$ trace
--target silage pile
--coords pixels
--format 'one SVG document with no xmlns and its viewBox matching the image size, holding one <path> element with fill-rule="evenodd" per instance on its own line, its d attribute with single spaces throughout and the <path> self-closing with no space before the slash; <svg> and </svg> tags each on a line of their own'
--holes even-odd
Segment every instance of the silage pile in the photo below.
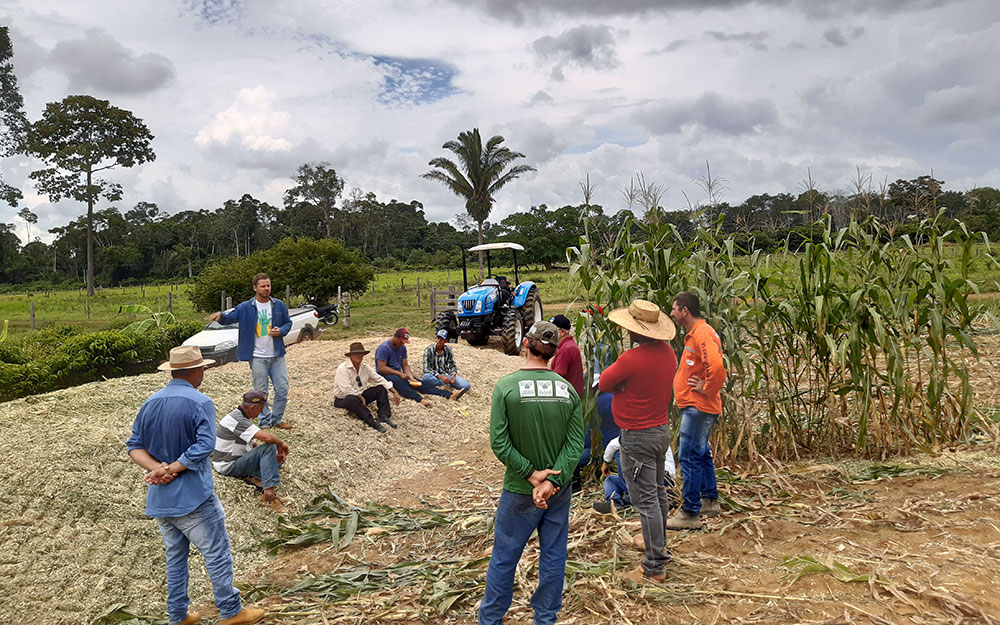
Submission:
<svg viewBox="0 0 1000 625">
<path fill-rule="evenodd" d="M 0 427 L 0 484 L 0 595 L 0 622 L 13 622 L 29 615 L 34 623 L 87 623 L 118 603 L 128 603 L 147 613 L 164 613 L 165 583 L 163 549 L 155 523 L 143 515 L 144 493 L 141 470 L 127 459 L 124 446 L 140 403 L 169 380 L 165 373 L 109 380 L 6 403 Z M 473 382 L 473 390 L 456 403 L 433 396 L 430 410 L 407 400 L 392 410 L 398 429 L 381 435 L 332 405 L 333 374 L 350 340 L 309 342 L 289 349 L 287 358 L 291 387 L 287 419 L 296 429 L 276 432 L 292 447 L 280 493 L 289 513 L 307 504 L 318 491 L 328 485 L 348 500 L 362 503 L 371 500 L 392 502 L 391 483 L 450 462 L 454 448 L 472 442 L 487 445 L 490 398 L 494 381 L 520 366 L 520 360 L 492 349 L 477 349 L 464 344 L 453 346 L 460 374 Z M 216 490 L 227 512 L 238 579 L 268 560 L 257 534 L 273 529 L 276 515 L 261 504 L 251 488 L 236 480 L 216 476 Z M 235 407 L 241 393 L 251 387 L 246 363 L 235 363 L 209 370 L 201 390 L 213 398 L 220 417 Z M 211 604 L 210 587 L 198 556 L 192 569 L 191 596 L 196 605 Z M 418 376 L 426 340 L 414 337 L 409 347 L 411 365 Z M 380 338 L 368 336 L 364 344 L 373 351 Z"/>
</svg>

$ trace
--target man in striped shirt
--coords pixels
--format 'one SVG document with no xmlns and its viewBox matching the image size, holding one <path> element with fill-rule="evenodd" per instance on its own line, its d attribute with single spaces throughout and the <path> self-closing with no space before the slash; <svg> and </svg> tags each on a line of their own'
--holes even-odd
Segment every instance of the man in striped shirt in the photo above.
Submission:
<svg viewBox="0 0 1000 625">
<path fill-rule="evenodd" d="M 451 347 L 447 345 L 448 338 L 448 330 L 442 329 L 437 332 L 435 342 L 425 348 L 423 358 L 423 375 L 422 380 L 423 384 L 436 387 L 444 385 L 449 385 L 463 394 L 471 388 L 471 383 L 465 379 L 457 375 L 457 366 L 455 362 Z"/>
<path fill-rule="evenodd" d="M 252 420 L 258 418 L 267 404 L 267 395 L 258 389 L 245 392 L 240 406 L 222 418 L 217 427 L 215 448 L 212 455 L 213 468 L 221 475 L 245 479 L 263 488 L 263 501 L 274 506 L 277 502 L 275 489 L 280 483 L 279 470 L 289 452 L 289 447 L 275 435 L 258 427 Z M 254 439 L 262 444 L 255 446 Z"/>
</svg>

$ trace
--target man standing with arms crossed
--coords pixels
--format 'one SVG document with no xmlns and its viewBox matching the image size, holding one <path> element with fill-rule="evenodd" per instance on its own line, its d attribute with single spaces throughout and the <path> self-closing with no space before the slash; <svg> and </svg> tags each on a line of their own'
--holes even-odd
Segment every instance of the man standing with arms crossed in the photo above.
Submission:
<svg viewBox="0 0 1000 625">
<path fill-rule="evenodd" d="M 609 320 L 628 331 L 631 341 L 639 345 L 628 350 L 601 373 L 599 391 L 614 393 L 612 406 L 615 423 L 620 427 L 621 464 L 632 504 L 640 516 L 645 557 L 639 568 L 626 574 L 626 578 L 640 583 L 646 580 L 661 581 L 665 579 L 665 564 L 669 559 L 665 539 L 665 527 L 669 514 L 669 498 L 663 485 L 665 476 L 664 458 L 669 448 L 670 434 L 668 419 L 676 362 L 674 352 L 668 342 L 675 336 L 676 330 L 669 317 L 653 302 L 637 299 L 629 307 L 615 310 L 608 314 Z"/>
<path fill-rule="evenodd" d="M 271 282 L 268 274 L 260 273 L 254 276 L 252 285 L 256 296 L 241 303 L 228 313 L 220 312 L 213 313 L 209 318 L 226 326 L 239 321 L 237 355 L 239 360 L 249 362 L 252 375 L 252 383 L 254 388 L 268 395 L 268 379 L 274 387 L 273 408 L 265 408 L 259 419 L 261 429 L 276 427 L 282 429 L 292 429 L 292 425 L 282 422 L 287 403 L 289 386 L 283 337 L 291 330 L 292 324 L 287 306 L 279 299 L 271 298 Z"/>
<path fill-rule="evenodd" d="M 691 292 L 680 292 L 674 299 L 671 316 L 677 324 L 685 328 L 684 346 L 674 384 L 675 399 L 681 414 L 679 457 L 683 478 L 682 494 L 683 506 L 667 523 L 668 530 L 701 529 L 701 515 L 716 516 L 721 515 L 714 464 L 709 443 L 709 434 L 721 411 L 721 390 L 726 379 L 720 338 L 717 333 L 701 316 L 699 298 Z"/>
<path fill-rule="evenodd" d="M 512 599 L 515 570 L 524 548 L 533 532 L 537 529 L 539 542 L 538 587 L 531 599 L 535 625 L 553 625 L 561 607 L 566 561 L 571 493 L 570 478 L 583 449 L 583 423 L 579 396 L 569 383 L 548 369 L 548 362 L 556 351 L 558 329 L 550 322 L 536 322 L 528 331 L 523 342 L 524 368 L 498 380 L 493 392 L 490 425 L 491 446 L 496 456 L 506 467 L 494 528 L 494 544 L 487 574 L 485 594 L 480 606 L 478 625 L 500 625 Z"/>
<path fill-rule="evenodd" d="M 197 390 L 204 378 L 204 367 L 215 361 L 202 359 L 200 349 L 192 345 L 171 348 L 168 361 L 159 366 L 160 371 L 171 371 L 172 381 L 148 398 L 139 411 L 126 444 L 131 461 L 147 470 L 144 480 L 148 484 L 145 513 L 156 519 L 165 546 L 168 590 L 167 607 L 170 625 L 193 625 L 202 621 L 198 613 L 188 612 L 188 564 L 189 546 L 193 543 L 202 554 L 212 585 L 221 625 L 241 625 L 257 622 L 265 616 L 264 609 L 242 608 L 239 590 L 234 587 L 233 562 L 223 508 L 214 490 L 210 459 L 216 441 L 215 408 L 211 399 Z"/>
</svg>

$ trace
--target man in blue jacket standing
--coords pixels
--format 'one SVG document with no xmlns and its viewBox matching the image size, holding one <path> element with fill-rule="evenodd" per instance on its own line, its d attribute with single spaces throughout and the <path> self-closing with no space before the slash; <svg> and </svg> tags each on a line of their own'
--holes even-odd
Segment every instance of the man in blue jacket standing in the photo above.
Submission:
<svg viewBox="0 0 1000 625">
<path fill-rule="evenodd" d="M 291 425 L 283 422 L 289 387 L 283 338 L 291 330 L 292 324 L 287 306 L 280 299 L 270 298 L 271 282 L 268 274 L 260 273 L 253 277 L 254 297 L 237 305 L 231 312 L 214 312 L 209 318 L 224 325 L 239 322 L 237 354 L 239 360 L 250 362 L 253 387 L 273 398 L 273 408 L 264 410 L 259 420 L 261 429 L 276 427 L 282 429 L 292 429 Z M 268 393 L 268 379 L 274 387 L 274 393 Z"/>
</svg>

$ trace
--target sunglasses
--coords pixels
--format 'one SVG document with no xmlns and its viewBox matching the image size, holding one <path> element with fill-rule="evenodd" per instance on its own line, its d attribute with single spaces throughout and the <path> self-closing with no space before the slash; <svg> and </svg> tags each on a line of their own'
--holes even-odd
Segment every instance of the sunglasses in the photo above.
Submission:
<svg viewBox="0 0 1000 625">
<path fill-rule="evenodd" d="M 356 379 L 355 377 L 356 382 L 359 387 L 362 386 L 362 382 L 359 375 L 356 375 Z"/>
</svg>

